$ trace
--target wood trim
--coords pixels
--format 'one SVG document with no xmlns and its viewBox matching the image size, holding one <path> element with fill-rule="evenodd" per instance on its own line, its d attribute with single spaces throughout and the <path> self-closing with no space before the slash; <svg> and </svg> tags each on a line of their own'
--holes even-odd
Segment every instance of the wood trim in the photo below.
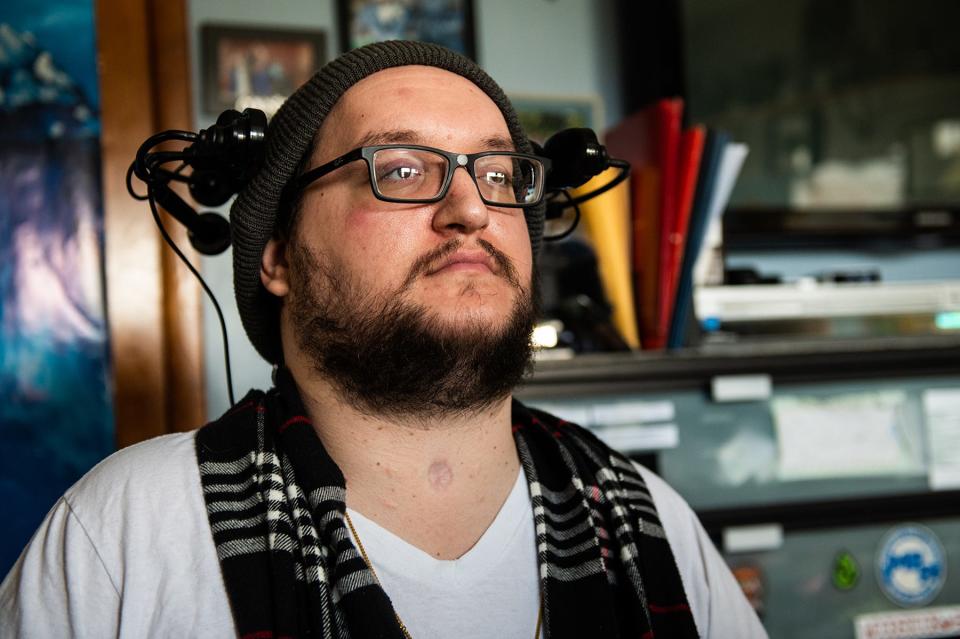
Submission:
<svg viewBox="0 0 960 639">
<path fill-rule="evenodd" d="M 132 200 L 125 188 L 125 173 L 141 142 L 156 131 L 174 126 L 190 127 L 189 67 L 186 61 L 187 44 L 185 0 L 150 1 L 97 0 L 98 46 L 100 59 L 103 187 L 106 283 L 114 384 L 114 406 L 117 446 L 122 447 L 166 432 L 199 426 L 203 421 L 200 306 L 197 290 L 173 265 L 145 203 Z"/>
<path fill-rule="evenodd" d="M 161 365 L 163 358 L 162 282 L 159 238 L 150 215 L 144 211 L 143 203 L 133 200 L 127 193 L 124 181 L 126 171 L 141 141 L 153 131 L 153 118 L 151 82 L 145 70 L 149 68 L 146 12 L 143 3 L 120 0 L 97 0 L 98 46 L 100 57 L 105 256 L 106 283 L 114 384 L 114 404 L 117 446 L 121 447 L 166 432 L 165 379 Z"/>
<path fill-rule="evenodd" d="M 197 282 L 174 253 L 166 248 L 162 252 L 164 288 L 164 319 L 166 342 L 165 370 L 167 390 L 166 396 L 168 428 L 169 432 L 191 430 L 205 423 L 205 402 L 203 364 L 201 291 Z M 149 1 L 152 51 L 152 76 L 154 88 L 155 123 L 157 131 L 172 129 L 193 130 L 189 46 L 188 19 L 185 0 Z M 178 224 L 166 224 L 171 236 L 191 262 L 197 265 L 200 259 L 189 243 L 185 228 Z M 190 202 L 186 189 L 179 188 L 180 195 Z"/>
</svg>

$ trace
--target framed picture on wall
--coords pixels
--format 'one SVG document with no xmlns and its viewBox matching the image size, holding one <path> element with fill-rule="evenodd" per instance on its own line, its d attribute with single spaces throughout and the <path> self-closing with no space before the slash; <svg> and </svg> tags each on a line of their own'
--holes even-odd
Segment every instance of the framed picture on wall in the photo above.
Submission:
<svg viewBox="0 0 960 639">
<path fill-rule="evenodd" d="M 338 8 L 341 45 L 345 51 L 374 42 L 389 40 L 415 40 L 439 44 L 475 59 L 476 55 L 472 0 L 338 0 Z"/>
<path fill-rule="evenodd" d="M 511 94 L 510 99 L 527 136 L 531 139 L 541 144 L 554 133 L 567 128 L 591 128 L 601 137 L 604 124 L 603 103 L 598 95 L 573 96 L 558 96 Z"/>
<path fill-rule="evenodd" d="M 326 35 L 321 30 L 267 29 L 208 24 L 201 26 L 202 67 L 201 86 L 204 110 L 212 116 L 230 108 L 240 110 L 250 107 L 261 109 L 271 116 L 288 96 L 326 62 Z"/>
</svg>

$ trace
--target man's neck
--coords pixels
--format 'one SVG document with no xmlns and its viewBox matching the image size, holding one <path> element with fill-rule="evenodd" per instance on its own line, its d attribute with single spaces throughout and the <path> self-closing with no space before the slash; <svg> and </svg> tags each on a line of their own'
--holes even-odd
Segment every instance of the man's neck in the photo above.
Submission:
<svg viewBox="0 0 960 639">
<path fill-rule="evenodd" d="M 347 488 L 347 505 L 437 559 L 455 559 L 471 548 L 491 524 L 514 484 L 520 466 L 511 430 L 511 400 L 507 398 L 482 411 L 449 417 L 405 418 L 372 416 L 359 411 L 345 401 L 328 382 L 294 373 L 298 388 L 306 409 L 325 448 L 343 472 Z"/>
</svg>

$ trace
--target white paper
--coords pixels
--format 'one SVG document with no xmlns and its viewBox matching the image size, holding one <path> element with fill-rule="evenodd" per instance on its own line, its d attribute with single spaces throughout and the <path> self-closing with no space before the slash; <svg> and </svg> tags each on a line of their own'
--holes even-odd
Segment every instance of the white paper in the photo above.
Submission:
<svg viewBox="0 0 960 639">
<path fill-rule="evenodd" d="M 672 421 L 675 417 L 675 410 L 673 402 L 667 401 L 619 400 L 593 404 L 593 423 L 600 426 Z"/>
<path fill-rule="evenodd" d="M 532 405 L 563 419 L 585 427 L 631 425 L 646 423 L 655 423 L 670 422 L 675 419 L 675 407 L 673 402 L 667 400 L 647 401 L 624 399 L 618 399 L 601 402 L 591 403 L 569 403 L 545 401 L 531 401 Z"/>
<path fill-rule="evenodd" d="M 951 389 L 929 389 L 923 393 L 923 404 L 926 428 L 928 451 L 928 473 L 930 487 L 934 490 L 956 489 L 960 487 L 960 387 Z"/>
<path fill-rule="evenodd" d="M 741 486 L 751 481 L 761 484 L 769 483 L 777 478 L 777 452 L 775 442 L 772 436 L 742 427 L 731 437 L 716 448 L 717 480 L 723 486 Z"/>
<path fill-rule="evenodd" d="M 616 450 L 624 453 L 675 448 L 679 442 L 679 430 L 676 424 L 643 424 L 623 425 L 592 429 L 595 434 L 608 445 Z"/>
<path fill-rule="evenodd" d="M 707 221 L 707 228 L 701 249 L 694 267 L 694 282 L 698 285 L 714 285 L 721 284 L 723 279 L 722 238 L 722 213 L 726 208 L 738 176 L 748 153 L 748 145 L 741 143 L 728 143 L 722 155 L 713 194 L 708 206 Z"/>
<path fill-rule="evenodd" d="M 748 146 L 743 143 L 728 143 L 725 148 L 720 162 L 719 171 L 715 185 L 713 197 L 710 201 L 708 212 L 708 219 L 713 220 L 719 218 L 727 206 L 735 184 L 748 153 Z"/>
<path fill-rule="evenodd" d="M 901 390 L 884 392 L 849 394 L 832 397 L 776 397 L 771 402 L 779 452 L 778 475 L 781 480 L 793 480 L 914 474 L 923 473 L 922 460 L 913 451 L 903 425 L 903 418 L 906 395 Z"/>
</svg>

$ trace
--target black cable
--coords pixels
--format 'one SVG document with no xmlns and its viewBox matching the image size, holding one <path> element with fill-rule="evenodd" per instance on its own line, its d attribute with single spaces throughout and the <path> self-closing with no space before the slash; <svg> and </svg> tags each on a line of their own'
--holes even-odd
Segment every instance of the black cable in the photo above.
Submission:
<svg viewBox="0 0 960 639">
<path fill-rule="evenodd" d="M 173 130 L 157 134 L 147 139 L 139 148 L 135 159 L 128 168 L 125 180 L 128 192 L 134 199 L 149 202 L 151 213 L 164 240 L 188 269 L 195 276 L 214 307 L 220 326 L 223 343 L 228 396 L 231 407 L 235 405 L 228 335 L 222 310 L 214 294 L 200 273 L 181 251 L 167 231 L 159 214 L 154 194 L 154 185 L 159 181 L 170 181 L 189 182 L 189 176 L 185 176 L 181 173 L 187 165 L 190 155 L 186 150 L 149 152 L 152 148 L 163 142 L 174 140 L 194 143 L 200 137 L 194 132 Z M 131 181 L 134 174 L 148 186 L 146 195 L 137 194 Z M 160 167 L 165 164 L 180 160 L 180 165 L 172 171 Z"/>
<path fill-rule="evenodd" d="M 143 195 L 136 193 L 132 184 L 132 177 L 134 173 L 136 161 L 133 161 L 129 167 L 126 174 L 126 186 L 129 194 L 136 200 L 141 201 L 145 201 L 150 197 L 149 194 Z"/>
<path fill-rule="evenodd" d="M 156 168 L 151 172 L 156 176 L 164 178 L 164 181 L 172 181 L 185 183 L 189 184 L 192 180 L 192 175 L 186 175 L 165 169 Z"/>
<path fill-rule="evenodd" d="M 151 167 L 160 165 L 175 160 L 186 160 L 190 158 L 190 154 L 184 151 L 154 151 L 146 154 L 147 160 Z"/>
<path fill-rule="evenodd" d="M 175 253 L 197 279 L 212 303 L 215 309 L 220 325 L 223 342 L 228 394 L 231 407 L 235 405 L 228 339 L 227 331 L 223 314 L 214 294 L 198 271 L 182 252 L 170 236 L 162 223 L 153 194 L 152 187 L 148 184 L 148 193 L 147 197 L 153 217 L 163 238 Z"/>
<path fill-rule="evenodd" d="M 153 147 L 167 141 L 177 141 L 194 142 L 199 139 L 198 134 L 188 131 L 170 130 L 152 136 L 143 142 L 138 149 L 135 158 L 133 171 L 144 183 L 150 183 L 150 172 L 148 168 L 147 162 L 151 156 L 156 155 L 149 152 Z"/>
<path fill-rule="evenodd" d="M 157 154 L 148 154 L 143 164 L 149 169 L 147 172 L 147 179 L 137 176 L 147 184 L 158 176 L 162 176 L 167 181 L 174 181 L 186 183 L 190 182 L 192 176 L 182 174 L 182 171 L 188 166 L 184 161 L 173 171 L 159 168 L 159 164 L 170 162 L 183 158 L 183 154 L 174 154 L 174 156 L 157 162 L 153 161 L 153 157 Z M 149 196 L 136 193 L 132 184 L 132 177 L 136 171 L 136 161 L 129 166 L 126 175 L 126 186 L 129 194 L 135 199 L 141 201 L 146 201 Z"/>
<path fill-rule="evenodd" d="M 169 130 L 154 135 L 148 138 L 141 144 L 138 150 L 138 155 L 145 152 L 163 142 L 174 140 L 180 141 L 193 142 L 200 138 L 196 132 L 181 130 Z"/>
<path fill-rule="evenodd" d="M 544 241 L 558 241 L 564 239 L 572 234 L 579 224 L 581 217 L 581 212 L 579 206 L 574 200 L 575 200 L 566 189 L 558 192 L 566 197 L 568 201 L 561 211 L 572 207 L 574 210 L 575 216 L 571 225 L 564 232 L 554 235 L 548 236 L 544 236 Z"/>
<path fill-rule="evenodd" d="M 608 191 L 617 186 L 629 177 L 630 164 L 625 161 L 616 159 L 609 160 L 609 166 L 621 169 L 620 174 L 608 183 L 590 192 L 569 200 L 567 206 L 577 205 L 596 197 Z"/>
<path fill-rule="evenodd" d="M 159 164 L 182 159 L 183 153 L 175 153 L 174 156 L 161 162 L 154 161 L 154 157 L 159 154 L 147 153 L 145 157 L 136 159 L 127 169 L 125 181 L 127 190 L 130 196 L 139 201 L 145 201 L 149 198 L 149 194 L 143 195 L 136 193 L 131 179 L 135 173 L 142 182 L 149 185 L 158 173 L 168 179 L 183 182 L 189 182 L 189 176 L 183 176 L 181 171 L 188 165 L 183 161 L 175 171 L 159 169 Z M 147 170 L 143 176 L 137 174 L 138 161 Z"/>
</svg>

